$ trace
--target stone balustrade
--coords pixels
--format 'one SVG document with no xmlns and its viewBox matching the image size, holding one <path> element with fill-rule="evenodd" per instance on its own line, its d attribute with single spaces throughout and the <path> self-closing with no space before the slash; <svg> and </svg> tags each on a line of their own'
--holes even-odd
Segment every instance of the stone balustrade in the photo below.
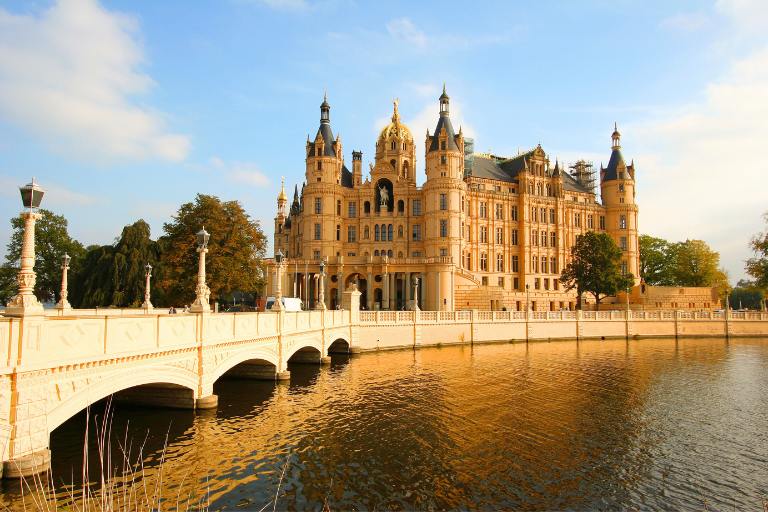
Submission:
<svg viewBox="0 0 768 512">
<path fill-rule="evenodd" d="M 350 289 L 343 293 L 343 309 L 293 312 L 167 314 L 164 310 L 152 313 L 140 310 L 72 310 L 63 315 L 0 317 L 0 448 L 5 476 L 27 475 L 46 469 L 49 459 L 48 442 L 51 431 L 92 403 L 109 396 L 150 406 L 194 408 L 215 408 L 214 382 L 226 373 L 242 377 L 278 380 L 289 378 L 288 362 L 329 363 L 329 353 L 418 347 L 457 343 L 518 342 L 560 339 L 672 337 L 768 336 L 768 313 L 751 312 L 683 311 L 559 311 L 555 312 L 513 311 L 359 311 L 360 292 Z"/>
</svg>

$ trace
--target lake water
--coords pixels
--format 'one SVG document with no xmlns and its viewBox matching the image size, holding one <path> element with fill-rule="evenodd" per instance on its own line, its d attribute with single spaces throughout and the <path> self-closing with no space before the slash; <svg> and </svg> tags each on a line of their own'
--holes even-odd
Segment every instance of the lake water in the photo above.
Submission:
<svg viewBox="0 0 768 512">
<path fill-rule="evenodd" d="M 161 479 L 166 511 L 190 496 L 207 502 L 212 510 L 272 509 L 275 496 L 277 510 L 320 510 L 326 503 L 332 510 L 447 509 L 544 509 L 761 510 L 768 495 L 768 340 L 665 340 L 564 342 L 460 346 L 374 353 L 335 359 L 330 367 L 293 365 L 290 385 L 224 378 L 215 385 L 220 407 L 209 413 L 116 407 L 112 423 L 113 445 L 129 443 L 133 459 L 143 442 L 144 479 L 154 485 Z M 68 483 L 79 489 L 87 415 L 80 414 L 52 434 L 53 476 L 62 503 L 67 502 Z M 19 484 L 3 483 L 2 503 L 16 509 L 21 502 Z M 91 410 L 91 421 L 104 415 L 100 407 Z M 98 451 L 92 426 L 91 456 Z"/>
</svg>

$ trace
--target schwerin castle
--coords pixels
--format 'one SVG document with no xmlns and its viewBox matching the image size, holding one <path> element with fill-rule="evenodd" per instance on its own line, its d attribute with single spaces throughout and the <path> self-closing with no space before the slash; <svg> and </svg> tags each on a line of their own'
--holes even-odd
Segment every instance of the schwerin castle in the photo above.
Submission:
<svg viewBox="0 0 768 512">
<path fill-rule="evenodd" d="M 620 133 L 614 128 L 609 164 L 599 170 L 600 203 L 590 162 L 581 161 L 568 168 L 552 162 L 540 145 L 513 158 L 473 152 L 473 141 L 456 132 L 450 118 L 450 100 L 444 89 L 439 99 L 439 114 L 434 131 L 424 141 L 426 181 L 420 188 L 416 180 L 416 144 L 408 127 L 401 122 L 396 101 L 390 123 L 380 131 L 369 177 L 363 178 L 362 152 L 352 151 L 352 171 L 345 164 L 341 139 L 332 132 L 328 99 L 321 104 L 320 126 L 314 139 L 307 139 L 305 183 L 295 189 L 290 206 L 283 186 L 278 196 L 274 238 L 274 252 L 282 254 L 281 288 L 283 296 L 301 297 L 306 307 L 314 308 L 322 293 L 326 307 L 334 308 L 341 303 L 341 292 L 355 282 L 361 294 L 362 309 L 401 310 L 417 306 L 429 310 L 482 309 L 539 310 L 574 309 L 576 302 L 576 291 L 565 291 L 558 279 L 578 235 L 593 230 L 608 233 L 623 251 L 622 270 L 635 276 L 635 285 L 630 295 L 632 301 L 645 307 L 712 308 L 717 300 L 710 289 L 647 287 L 639 281 L 638 208 L 635 202 L 636 174 L 634 163 L 627 164 L 621 152 Z M 267 289 L 274 293 L 277 270 L 271 261 Z M 322 261 L 325 277 L 320 279 Z"/>
</svg>

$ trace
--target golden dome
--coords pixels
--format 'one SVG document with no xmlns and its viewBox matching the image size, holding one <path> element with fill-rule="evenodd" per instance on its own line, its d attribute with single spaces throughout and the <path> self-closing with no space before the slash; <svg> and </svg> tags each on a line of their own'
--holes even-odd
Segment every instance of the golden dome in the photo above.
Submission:
<svg viewBox="0 0 768 512">
<path fill-rule="evenodd" d="M 378 141 L 382 141 L 394 138 L 397 139 L 408 142 L 412 142 L 413 138 L 409 128 L 404 124 L 400 122 L 400 118 L 398 110 L 398 101 L 396 98 L 393 103 L 394 107 L 392 118 L 390 123 L 381 130 Z"/>
<path fill-rule="evenodd" d="M 278 201 L 287 201 L 287 196 L 285 192 L 284 185 L 284 177 L 282 177 L 281 189 L 279 194 L 278 197 Z"/>
</svg>

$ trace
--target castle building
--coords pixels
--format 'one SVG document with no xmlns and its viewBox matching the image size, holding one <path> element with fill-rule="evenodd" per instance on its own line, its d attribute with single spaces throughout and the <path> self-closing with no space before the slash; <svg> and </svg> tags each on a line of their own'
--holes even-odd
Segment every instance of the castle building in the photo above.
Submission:
<svg viewBox="0 0 768 512">
<path fill-rule="evenodd" d="M 295 187 L 290 207 L 284 185 L 279 193 L 275 220 L 274 249 L 284 255 L 282 295 L 301 297 L 307 307 L 317 307 L 319 282 L 324 282 L 323 294 L 327 308 L 340 304 L 342 291 L 355 282 L 362 293 L 361 304 L 366 309 L 398 310 L 416 305 L 426 310 L 491 309 L 523 310 L 527 307 L 541 311 L 575 307 L 576 293 L 564 291 L 558 279 L 578 235 L 591 230 L 609 233 L 623 252 L 622 269 L 634 275 L 639 286 L 638 208 L 635 202 L 635 166 L 623 160 L 618 129 L 613 129 L 611 152 L 607 166 L 599 171 L 600 201 L 595 193 L 596 178 L 590 162 L 580 161 L 568 168 L 552 160 L 540 146 L 512 157 L 473 152 L 473 141 L 454 129 L 450 115 L 450 100 L 444 89 L 439 99 L 439 114 L 433 134 L 428 129 L 423 145 L 427 181 L 419 188 L 416 181 L 417 144 L 409 128 L 401 121 L 396 100 L 390 123 L 382 129 L 376 142 L 375 159 L 368 176 L 363 178 L 362 153 L 353 150 L 351 172 L 345 163 L 341 138 L 332 132 L 328 99 L 321 104 L 320 125 L 314 138 L 306 141 L 305 183 Z M 326 279 L 318 279 L 321 261 L 325 266 Z M 269 291 L 277 274 L 272 263 Z"/>
</svg>

